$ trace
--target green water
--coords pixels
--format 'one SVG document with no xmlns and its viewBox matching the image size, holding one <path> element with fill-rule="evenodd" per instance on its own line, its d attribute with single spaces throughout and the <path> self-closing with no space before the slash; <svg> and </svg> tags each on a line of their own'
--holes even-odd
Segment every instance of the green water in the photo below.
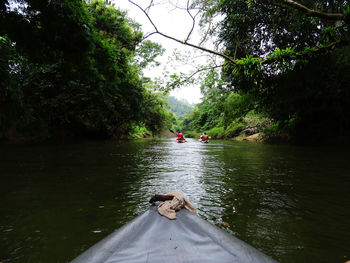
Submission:
<svg viewBox="0 0 350 263">
<path fill-rule="evenodd" d="M 143 140 L 115 142 L 65 142 L 34 145 L 0 145 L 0 259 L 1 263 L 14 262 L 53 263 L 68 262 L 90 246 L 147 209 L 149 198 L 156 193 L 163 194 L 173 189 L 180 189 L 198 209 L 199 216 L 220 227 L 280 262 L 344 262 L 350 259 L 350 152 L 344 147 L 306 147 L 261 145 L 220 141 L 202 144 L 193 140 L 179 145 L 172 139 L 161 140 Z M 229 223 L 229 227 L 220 226 L 221 221 Z"/>
</svg>

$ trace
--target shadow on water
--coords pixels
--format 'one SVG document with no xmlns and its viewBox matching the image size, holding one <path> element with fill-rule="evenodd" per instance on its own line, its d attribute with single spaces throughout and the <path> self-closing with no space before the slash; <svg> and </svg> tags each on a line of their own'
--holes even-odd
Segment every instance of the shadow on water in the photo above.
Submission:
<svg viewBox="0 0 350 263">
<path fill-rule="evenodd" d="M 166 193 L 174 189 L 180 189 L 198 209 L 198 215 L 215 224 L 281 262 L 344 262 L 350 255 L 350 225 L 349 221 L 350 201 L 349 197 L 350 181 L 350 154 L 343 148 L 276 146 L 217 141 L 205 145 L 190 139 L 186 144 L 176 144 L 173 139 L 111 142 L 89 142 L 49 143 L 41 145 L 0 145 L 0 190 L 2 194 L 0 225 L 0 262 L 68 262 L 87 248 L 147 209 L 149 198 L 154 194 Z M 229 227 L 220 226 L 221 221 L 229 222 Z"/>
</svg>

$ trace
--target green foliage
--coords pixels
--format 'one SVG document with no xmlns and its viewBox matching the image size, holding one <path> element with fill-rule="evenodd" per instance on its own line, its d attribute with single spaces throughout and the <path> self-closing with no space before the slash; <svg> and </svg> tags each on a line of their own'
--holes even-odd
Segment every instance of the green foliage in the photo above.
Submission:
<svg viewBox="0 0 350 263">
<path fill-rule="evenodd" d="M 228 125 L 224 132 L 223 136 L 227 138 L 237 137 L 244 129 L 245 128 L 245 124 L 241 121 L 238 119 L 237 119 L 233 121 L 233 122 Z"/>
<path fill-rule="evenodd" d="M 210 129 L 205 132 L 213 138 L 217 139 L 224 138 L 225 129 L 226 128 L 218 126 L 220 127 L 215 127 Z"/>
<path fill-rule="evenodd" d="M 269 142 L 283 141 L 285 142 L 292 141 L 292 139 L 291 135 L 295 129 L 295 122 L 296 122 L 295 118 L 291 118 L 293 119 L 282 121 L 278 121 L 264 129 L 264 140 Z"/>
<path fill-rule="evenodd" d="M 332 26 L 329 26 L 322 28 L 322 35 L 326 43 L 327 42 L 333 42 L 337 39 L 337 35 L 336 28 Z"/>
<path fill-rule="evenodd" d="M 248 7 L 254 7 L 252 6 L 257 3 L 255 2 L 258 0 L 246 0 Z"/>
<path fill-rule="evenodd" d="M 244 116 L 242 119 L 243 122 L 246 126 L 246 128 L 254 128 L 254 127 L 261 131 L 268 127 L 269 127 L 272 125 L 272 121 L 266 114 L 262 113 L 257 113 L 253 110 L 244 115 Z"/>
<path fill-rule="evenodd" d="M 143 138 L 152 136 L 152 132 L 150 131 L 143 125 L 132 124 L 129 133 L 129 137 L 132 138 Z"/>
<path fill-rule="evenodd" d="M 169 82 L 167 82 L 166 86 L 165 91 L 169 91 L 174 89 L 177 88 L 181 87 L 182 83 L 182 79 L 181 74 L 179 75 L 175 73 L 174 73 L 169 76 L 170 78 Z"/>
<path fill-rule="evenodd" d="M 193 134 L 193 132 L 197 132 L 197 134 L 205 131 L 214 138 L 230 138 L 238 136 L 244 129 L 251 128 L 255 128 L 262 131 L 267 126 L 271 125 L 271 120 L 263 114 L 259 114 L 252 110 L 254 106 L 254 101 L 252 97 L 231 92 L 222 100 L 210 103 L 207 96 L 202 103 L 197 105 L 194 110 L 183 117 L 182 124 L 186 134 Z"/>
<path fill-rule="evenodd" d="M 160 64 L 159 62 L 155 60 L 157 56 L 164 54 L 165 50 L 160 44 L 152 42 L 148 40 L 141 42 L 137 47 L 136 52 L 136 61 L 140 68 L 143 69 L 149 66 L 149 65 L 154 66 L 159 66 Z"/>
<path fill-rule="evenodd" d="M 185 137 L 192 138 L 199 138 L 200 135 L 201 134 L 196 131 L 184 131 L 184 133 L 183 133 Z"/>
<path fill-rule="evenodd" d="M 186 114 L 184 116 L 182 120 L 181 126 L 181 130 L 184 132 L 189 131 L 196 131 L 200 130 L 200 128 L 198 124 L 198 120 L 199 113 L 198 106 L 196 106 L 193 110 Z"/>
<path fill-rule="evenodd" d="M 283 49 L 277 48 L 274 52 L 270 53 L 267 57 L 268 60 L 284 60 L 285 58 L 289 58 L 295 55 L 296 54 L 295 49 L 296 48 L 287 47 L 289 48 Z"/>
<path fill-rule="evenodd" d="M 249 78 L 250 77 L 255 77 L 258 72 L 260 72 L 261 68 L 261 61 L 262 60 L 258 59 L 252 57 L 254 56 L 250 55 L 245 58 L 237 60 L 235 65 L 233 71 L 236 76 L 243 75 Z"/>
<path fill-rule="evenodd" d="M 227 98 L 224 103 L 224 109 L 223 122 L 225 126 L 228 126 L 230 122 L 241 117 L 246 115 L 254 106 L 253 105 L 253 100 L 250 96 L 246 95 L 241 95 L 237 93 L 231 92 Z"/>
<path fill-rule="evenodd" d="M 209 20 L 217 14 L 224 18 L 212 27 L 220 30 L 212 33 L 217 35 L 220 43 L 224 45 L 224 53 L 235 59 L 236 63 L 225 62 L 221 78 L 227 83 L 228 89 L 240 95 L 249 97 L 253 103 L 240 106 L 239 95 L 230 95 L 225 107 L 224 113 L 221 117 L 220 124 L 230 130 L 228 133 L 233 134 L 240 122 L 234 118 L 241 115 L 242 121 L 250 109 L 254 109 L 267 115 L 282 126 L 274 132 L 286 134 L 300 138 L 312 132 L 317 137 L 323 137 L 330 134 L 326 127 L 332 126 L 332 135 L 350 133 L 349 119 L 350 113 L 346 105 L 350 103 L 350 98 L 347 87 L 349 87 L 349 44 L 349 8 L 348 1 L 323 1 L 319 0 L 308 3 L 301 2 L 310 8 L 328 13 L 345 13 L 345 19 L 334 21 L 307 16 L 300 11 L 282 3 L 276 5 L 275 1 L 225 0 L 216 0 L 212 1 L 200 1 L 196 4 L 201 6 L 202 10 L 211 10 L 203 16 L 202 23 Z M 217 92 L 217 96 L 227 96 L 227 90 L 223 90 L 218 87 L 213 87 Z"/>
<path fill-rule="evenodd" d="M 240 135 L 245 129 L 252 128 L 256 128 L 258 132 L 259 131 L 263 131 L 266 128 L 271 126 L 271 120 L 263 114 L 258 114 L 253 111 L 251 111 L 237 118 L 233 119 L 233 120 L 226 128 L 223 134 L 223 137 L 228 138 L 236 137 Z"/>
<path fill-rule="evenodd" d="M 2 103 L 0 116 L 1 132 L 0 136 L 11 137 L 9 133 L 17 132 L 30 136 L 51 136 L 57 134 L 81 134 L 100 137 L 120 136 L 129 132 L 136 125 L 141 125 L 145 121 L 152 132 L 156 131 L 172 117 L 165 111 L 162 103 L 152 97 L 143 85 L 140 76 L 141 69 L 134 63 L 137 46 L 142 37 L 138 24 L 130 22 L 125 13 L 99 0 L 86 3 L 80 0 L 40 1 L 28 0 L 22 12 L 10 9 L 3 9 L 0 19 L 0 44 L 1 54 L 0 67 L 1 80 L 0 89 Z M 143 67 L 152 62 L 161 50 L 159 45 L 147 42 L 142 49 L 145 55 L 148 49 L 150 56 L 142 63 Z M 153 116 L 145 120 L 143 110 L 150 110 L 161 119 L 155 121 Z"/>
<path fill-rule="evenodd" d="M 144 102 L 142 106 L 143 118 L 143 122 L 146 128 L 154 134 L 158 134 L 164 130 L 171 129 L 176 122 L 176 118 L 171 111 L 166 109 L 165 107 L 167 104 L 167 99 L 164 94 L 156 93 L 151 92 L 146 90 L 144 96 Z"/>
<path fill-rule="evenodd" d="M 187 101 L 183 100 L 179 100 L 172 96 L 170 96 L 169 95 L 168 100 L 170 104 L 170 109 L 176 116 L 181 117 L 182 117 L 187 113 L 193 109 L 193 105 L 190 105 Z"/>
</svg>

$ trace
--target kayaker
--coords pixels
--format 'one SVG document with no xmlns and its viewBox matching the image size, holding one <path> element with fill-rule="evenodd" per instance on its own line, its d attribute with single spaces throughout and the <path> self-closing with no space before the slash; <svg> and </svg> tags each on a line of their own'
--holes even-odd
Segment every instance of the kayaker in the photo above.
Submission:
<svg viewBox="0 0 350 263">
<path fill-rule="evenodd" d="M 201 141 L 204 142 L 209 142 L 209 136 L 205 133 L 204 132 L 201 136 Z"/>
<path fill-rule="evenodd" d="M 180 132 L 178 132 L 177 136 L 176 134 L 177 138 L 176 140 L 179 141 L 186 141 L 182 133 Z"/>
</svg>

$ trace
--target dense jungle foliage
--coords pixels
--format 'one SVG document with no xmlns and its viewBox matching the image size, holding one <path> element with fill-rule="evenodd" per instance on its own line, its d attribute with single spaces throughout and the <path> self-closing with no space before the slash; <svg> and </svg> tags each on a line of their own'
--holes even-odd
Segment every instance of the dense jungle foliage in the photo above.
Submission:
<svg viewBox="0 0 350 263">
<path fill-rule="evenodd" d="M 301 0 L 296 3 L 304 5 L 310 12 L 288 4 L 295 1 L 275 0 L 217 0 L 209 1 L 197 0 L 195 6 L 201 10 L 203 29 L 211 25 L 208 32 L 217 37 L 217 46 L 223 46 L 223 53 L 232 60 L 226 60 L 220 72 L 212 70 L 202 84 L 202 91 L 205 97 L 202 103 L 197 106 L 195 110 L 185 117 L 183 124 L 183 130 L 208 131 L 215 136 L 224 137 L 238 136 L 243 130 L 255 127 L 256 131 L 265 131 L 265 135 L 271 138 L 296 139 L 300 141 L 312 139 L 319 140 L 326 137 L 348 135 L 350 130 L 350 44 L 349 25 L 350 6 L 348 1 Z M 221 17 L 220 22 L 216 22 L 215 17 Z"/>
<path fill-rule="evenodd" d="M 129 19 L 126 14 L 109 5 L 105 1 L 57 0 L 38 1 L 34 0 L 22 0 L 14 1 L 0 0 L 0 139 L 47 138 L 54 136 L 85 136 L 103 138 L 114 136 L 119 137 L 135 133 L 157 133 L 173 123 L 174 117 L 171 112 L 165 109 L 167 98 L 152 91 L 152 83 L 144 77 L 141 70 L 152 64 L 156 63 L 155 58 L 164 51 L 160 45 L 147 41 L 141 43 L 142 35 L 139 25 Z"/>
</svg>

